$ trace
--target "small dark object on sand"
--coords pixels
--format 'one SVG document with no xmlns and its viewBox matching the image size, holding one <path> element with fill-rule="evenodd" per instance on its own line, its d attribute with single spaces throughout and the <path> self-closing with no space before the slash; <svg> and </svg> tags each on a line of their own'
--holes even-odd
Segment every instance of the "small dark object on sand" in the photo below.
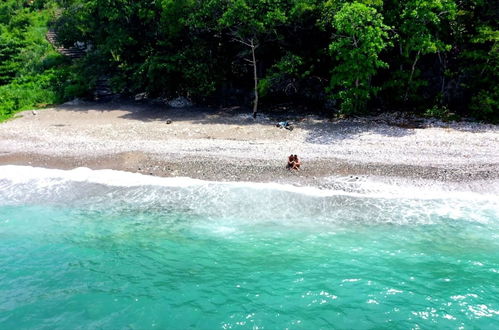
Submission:
<svg viewBox="0 0 499 330">
<path fill-rule="evenodd" d="M 172 120 L 171 119 L 167 119 L 166 122 L 166 124 L 171 124 L 172 122 Z"/>
<path fill-rule="evenodd" d="M 288 123 L 290 122 L 284 121 L 280 122 L 278 122 L 275 126 L 279 128 L 283 128 L 287 129 L 291 131 L 293 130 L 293 126 Z"/>
</svg>

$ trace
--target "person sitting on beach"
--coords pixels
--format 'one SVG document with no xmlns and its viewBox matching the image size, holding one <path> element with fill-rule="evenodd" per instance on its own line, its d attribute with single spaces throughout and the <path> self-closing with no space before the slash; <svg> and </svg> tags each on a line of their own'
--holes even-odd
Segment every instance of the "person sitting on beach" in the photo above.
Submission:
<svg viewBox="0 0 499 330">
<path fill-rule="evenodd" d="M 295 155 L 291 154 L 288 158 L 288 162 L 286 168 L 289 170 L 293 170 L 291 169 L 298 170 L 299 170 L 301 165 L 301 162 L 297 155 Z"/>
<path fill-rule="evenodd" d="M 293 160 L 294 164 L 293 169 L 299 170 L 299 169 L 301 165 L 301 161 L 296 154 L 294 155 L 293 156 Z"/>
<path fill-rule="evenodd" d="M 291 154 L 288 158 L 288 162 L 286 168 L 289 170 L 293 169 L 295 165 L 294 158 L 295 157 Z"/>
</svg>

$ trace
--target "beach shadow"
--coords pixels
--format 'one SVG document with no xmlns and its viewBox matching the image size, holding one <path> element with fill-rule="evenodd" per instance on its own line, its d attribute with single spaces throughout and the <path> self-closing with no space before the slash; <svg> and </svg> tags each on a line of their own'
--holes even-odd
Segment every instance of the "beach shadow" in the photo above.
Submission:
<svg viewBox="0 0 499 330">
<path fill-rule="evenodd" d="M 149 104 L 127 101 L 119 101 L 117 102 L 108 102 L 104 103 L 100 102 L 83 102 L 76 104 L 64 104 L 55 108 L 56 111 L 67 111 L 79 113 L 87 113 L 95 111 L 103 113 L 118 112 L 121 113 L 116 115 L 116 118 L 135 120 L 146 122 L 165 121 L 173 117 L 179 120 L 189 120 L 195 118 L 202 119 L 209 111 L 209 109 L 203 109 L 193 108 L 188 111 L 184 111 L 184 109 L 175 109 L 160 105 Z"/>
<path fill-rule="evenodd" d="M 440 122 L 432 127 L 437 127 L 461 132 L 478 133 L 495 132 L 499 132 L 499 125 L 496 125 L 487 123 L 467 121 L 460 122 Z"/>
<path fill-rule="evenodd" d="M 309 115 L 294 113 L 267 112 L 264 110 L 258 114 L 257 119 L 253 119 L 251 109 L 244 107 L 211 108 L 205 107 L 174 108 L 161 104 L 152 104 L 144 102 L 136 102 L 128 100 L 119 100 L 105 103 L 99 102 L 84 102 L 76 104 L 64 104 L 57 107 L 55 111 L 70 111 L 82 113 L 95 111 L 103 113 L 117 111 L 116 118 L 146 122 L 189 122 L 193 124 L 208 125 L 213 124 L 247 126 L 255 125 L 255 130 L 262 126 L 274 127 L 279 130 L 275 125 L 281 121 L 289 121 L 295 129 L 300 129 L 306 131 L 305 142 L 315 144 L 327 145 L 354 138 L 364 134 L 373 134 L 391 137 L 401 137 L 414 134 L 416 129 L 421 129 L 417 126 L 392 125 L 382 123 L 365 118 L 356 118 L 331 121 L 321 115 Z"/>
<path fill-rule="evenodd" d="M 251 115 L 251 110 L 243 107 L 218 108 L 202 107 L 196 107 L 174 108 L 161 104 L 152 104 L 144 102 L 124 101 L 117 101 L 115 102 L 80 102 L 76 104 L 64 104 L 56 107 L 55 110 L 63 112 L 67 111 L 79 113 L 101 112 L 102 113 L 121 112 L 121 114 L 117 114 L 116 118 L 146 122 L 189 121 L 195 124 L 232 124 L 243 125 L 268 124 L 268 117 L 261 115 L 255 121 Z"/>
<path fill-rule="evenodd" d="M 363 121 L 340 120 L 333 122 L 321 122 L 307 125 L 308 127 L 308 132 L 305 141 L 309 143 L 327 145 L 337 143 L 341 141 L 358 138 L 358 136 L 367 134 L 372 135 L 378 135 L 388 137 L 401 137 L 415 134 L 415 128 L 404 128 L 393 125 L 381 124 L 373 122 Z"/>
</svg>

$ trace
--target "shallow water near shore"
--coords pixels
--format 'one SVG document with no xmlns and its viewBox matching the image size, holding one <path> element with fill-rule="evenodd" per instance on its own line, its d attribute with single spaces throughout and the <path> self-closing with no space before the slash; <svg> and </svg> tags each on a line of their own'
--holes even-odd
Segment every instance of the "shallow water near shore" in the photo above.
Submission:
<svg viewBox="0 0 499 330">
<path fill-rule="evenodd" d="M 86 169 L 62 171 L 23 167 L 5 166 L 0 169 L 0 328 L 128 328 L 137 329 L 160 328 L 180 329 L 277 328 L 317 329 L 322 328 L 448 328 L 469 327 L 489 329 L 499 327 L 499 204 L 497 196 L 471 193 L 440 193 L 408 189 L 409 193 L 324 190 L 271 184 L 219 183 L 180 178 L 161 179 L 114 171 L 93 171 Z"/>
</svg>

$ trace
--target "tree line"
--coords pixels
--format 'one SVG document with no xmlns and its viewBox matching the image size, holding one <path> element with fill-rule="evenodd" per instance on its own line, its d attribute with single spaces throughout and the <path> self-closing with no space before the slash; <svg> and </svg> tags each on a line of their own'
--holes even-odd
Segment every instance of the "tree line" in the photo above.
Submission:
<svg viewBox="0 0 499 330">
<path fill-rule="evenodd" d="M 331 114 L 363 114 L 381 111 L 407 111 L 441 117 L 463 116 L 492 121 L 498 121 L 499 90 L 496 83 L 499 77 L 499 59 L 498 2 L 483 0 L 355 0 L 92 0 L 69 0 L 7 1 L 23 5 L 23 10 L 34 12 L 51 8 L 54 14 L 51 23 L 57 32 L 61 43 L 69 46 L 78 41 L 85 43 L 89 50 L 86 56 L 75 63 L 65 64 L 63 97 L 86 95 L 102 75 L 108 76 L 114 90 L 123 94 L 146 92 L 152 97 L 186 96 L 200 104 L 233 105 L 249 105 L 255 114 L 259 105 L 267 108 L 284 103 L 310 111 L 320 109 Z M 0 83 L 8 83 L 10 78 L 5 79 L 4 66 L 0 64 Z M 1 43 L 0 59 L 7 57 Z M 0 10 L 0 24 L 6 20 Z"/>
</svg>

